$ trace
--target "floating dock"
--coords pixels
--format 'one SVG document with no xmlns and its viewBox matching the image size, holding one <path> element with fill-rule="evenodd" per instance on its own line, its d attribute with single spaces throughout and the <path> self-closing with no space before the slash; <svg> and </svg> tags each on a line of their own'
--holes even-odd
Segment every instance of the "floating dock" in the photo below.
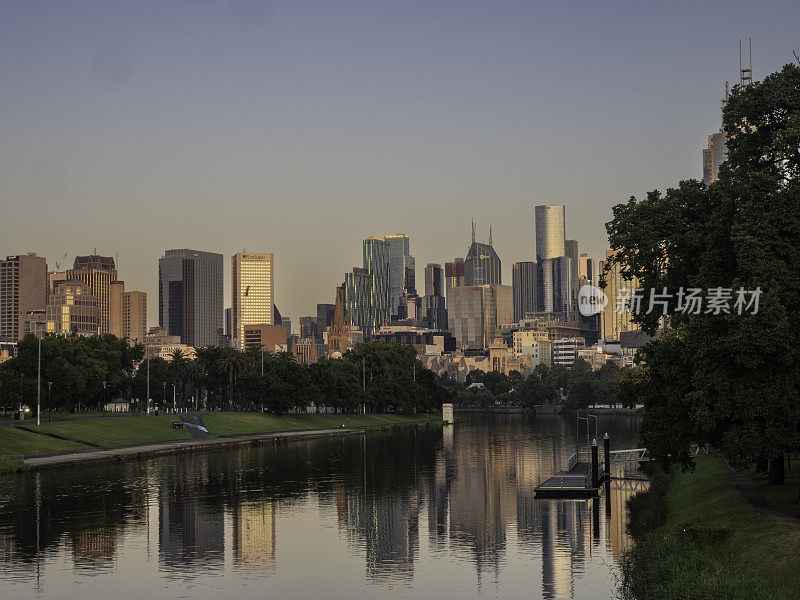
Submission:
<svg viewBox="0 0 800 600">
<path fill-rule="evenodd" d="M 592 484 L 592 466 L 590 462 L 577 462 L 577 458 L 574 454 L 570 459 L 568 468 L 549 478 L 535 488 L 535 497 L 540 498 L 588 498 L 597 493 L 597 489 Z"/>
</svg>

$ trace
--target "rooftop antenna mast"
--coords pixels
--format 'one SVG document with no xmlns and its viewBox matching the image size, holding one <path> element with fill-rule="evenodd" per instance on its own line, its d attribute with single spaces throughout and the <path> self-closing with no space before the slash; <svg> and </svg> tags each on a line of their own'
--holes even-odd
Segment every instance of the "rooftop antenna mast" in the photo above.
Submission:
<svg viewBox="0 0 800 600">
<path fill-rule="evenodd" d="M 476 241 L 476 230 L 474 218 L 472 220 L 472 243 L 474 244 Z"/>
<path fill-rule="evenodd" d="M 740 87 L 743 88 L 751 85 L 753 81 L 752 74 L 752 45 L 751 38 L 748 38 L 748 50 L 749 54 L 748 65 L 746 68 L 743 63 L 742 50 L 742 39 L 739 40 L 740 50 Z"/>
<path fill-rule="evenodd" d="M 489 232 L 489 246 L 492 246 L 493 244 L 492 227 L 490 223 Z"/>
</svg>

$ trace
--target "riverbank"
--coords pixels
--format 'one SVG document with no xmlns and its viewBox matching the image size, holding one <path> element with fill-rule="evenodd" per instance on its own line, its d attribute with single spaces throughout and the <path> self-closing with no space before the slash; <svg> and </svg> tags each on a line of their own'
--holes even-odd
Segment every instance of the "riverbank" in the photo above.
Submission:
<svg viewBox="0 0 800 600">
<path fill-rule="evenodd" d="M 275 415 L 256 413 L 209 413 L 201 416 L 210 436 L 205 439 L 193 439 L 187 427 L 174 429 L 171 423 L 181 420 L 179 415 L 146 415 L 122 417 L 111 419 L 98 418 L 56 422 L 0 429 L 0 472 L 9 472 L 31 468 L 41 468 L 86 462 L 117 460 L 167 452 L 187 451 L 244 444 L 258 444 L 270 440 L 338 434 L 351 434 L 374 429 L 441 424 L 441 417 L 437 415 L 347 415 L 343 414 Z"/>
<path fill-rule="evenodd" d="M 625 598 L 646 599 L 702 598 L 759 599 L 792 599 L 800 597 L 800 529 L 771 521 L 749 503 L 734 482 L 725 462 L 716 456 L 698 457 L 696 471 L 683 473 L 676 468 L 665 494 L 666 516 L 664 524 L 638 538 L 634 549 L 628 553 L 624 567 L 623 591 Z"/>
</svg>

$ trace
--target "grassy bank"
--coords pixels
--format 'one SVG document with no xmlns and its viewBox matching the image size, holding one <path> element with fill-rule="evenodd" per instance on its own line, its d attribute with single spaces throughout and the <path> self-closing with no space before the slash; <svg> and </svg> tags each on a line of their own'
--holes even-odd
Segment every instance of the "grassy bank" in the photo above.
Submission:
<svg viewBox="0 0 800 600">
<path fill-rule="evenodd" d="M 0 427 L 0 456 L 24 456 L 71 451 L 87 448 L 85 445 L 71 441 L 58 439 L 34 433 L 14 427 Z M 26 421 L 25 427 L 29 426 Z"/>
<path fill-rule="evenodd" d="M 180 418 L 174 415 L 138 415 L 112 418 L 97 417 L 62 421 L 44 422 L 38 427 L 31 422 L 26 422 L 24 427 L 30 431 L 17 428 L 0 427 L 0 458 L 9 459 L 61 452 L 70 452 L 82 450 L 191 439 L 188 429 L 172 429 L 172 423 Z M 440 422 L 442 417 L 435 415 L 336 415 L 332 414 L 278 415 L 241 413 L 214 413 L 203 415 L 203 421 L 212 436 L 298 431 L 321 429 L 354 428 L 372 428 Z"/>
<path fill-rule="evenodd" d="M 639 538 L 634 549 L 629 553 L 624 570 L 624 592 L 626 597 L 640 599 L 694 599 L 717 598 L 749 600 L 754 599 L 794 599 L 800 597 L 800 529 L 776 524 L 764 517 L 750 505 L 733 482 L 725 463 L 716 457 L 708 456 L 699 458 L 695 472 L 683 473 L 676 469 L 666 495 L 666 519 L 663 525 Z"/>
<path fill-rule="evenodd" d="M 214 436 L 322 429 L 339 428 L 343 426 L 349 428 L 372 428 L 376 427 L 441 422 L 441 416 L 424 414 L 420 415 L 372 414 L 363 415 L 353 414 L 334 414 L 276 415 L 256 413 L 212 413 L 203 416 L 203 421 L 210 433 Z"/>
</svg>

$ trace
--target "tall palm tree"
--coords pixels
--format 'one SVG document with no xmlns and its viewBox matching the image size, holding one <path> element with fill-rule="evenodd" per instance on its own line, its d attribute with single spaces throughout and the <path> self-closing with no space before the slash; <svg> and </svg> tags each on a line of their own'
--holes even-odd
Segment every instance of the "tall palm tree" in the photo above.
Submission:
<svg viewBox="0 0 800 600">
<path fill-rule="evenodd" d="M 176 385 L 180 391 L 181 401 L 182 403 L 185 393 L 187 372 L 188 373 L 189 360 L 182 350 L 179 348 L 175 348 L 170 354 L 170 363 L 168 368 L 173 375 Z"/>
<path fill-rule="evenodd" d="M 205 346 L 196 349 L 196 357 L 194 362 L 200 373 L 202 385 L 205 387 L 207 395 L 210 396 L 212 389 L 215 390 L 214 382 L 219 371 L 218 365 L 221 349 L 215 346 Z"/>
<path fill-rule="evenodd" d="M 221 353 L 218 363 L 218 368 L 220 372 L 228 375 L 229 404 L 232 409 L 234 400 L 234 393 L 236 377 L 241 370 L 242 366 L 242 354 L 233 348 L 224 348 Z"/>
</svg>

